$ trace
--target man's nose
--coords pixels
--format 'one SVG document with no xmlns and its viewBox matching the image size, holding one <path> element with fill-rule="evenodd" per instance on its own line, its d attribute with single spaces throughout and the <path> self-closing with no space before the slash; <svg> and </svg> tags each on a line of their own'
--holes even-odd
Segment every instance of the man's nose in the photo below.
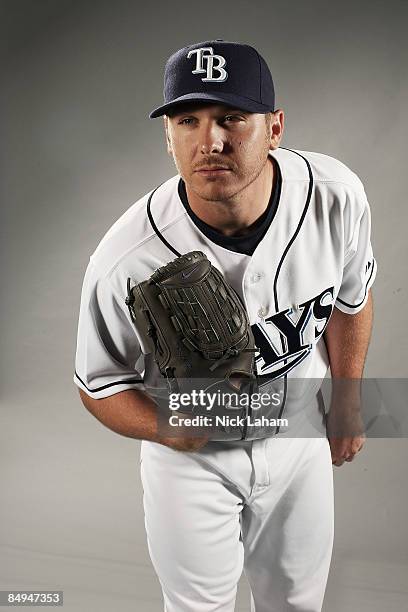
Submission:
<svg viewBox="0 0 408 612">
<path fill-rule="evenodd" d="M 214 124 L 209 124 L 211 125 L 204 126 L 200 135 L 200 149 L 202 154 L 218 153 L 222 152 L 225 144 L 223 130 L 221 126 Z"/>
</svg>

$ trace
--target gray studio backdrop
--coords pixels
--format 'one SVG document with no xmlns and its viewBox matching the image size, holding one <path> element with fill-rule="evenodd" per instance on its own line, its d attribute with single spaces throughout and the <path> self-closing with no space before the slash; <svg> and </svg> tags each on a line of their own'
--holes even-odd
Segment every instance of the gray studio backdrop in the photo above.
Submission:
<svg viewBox="0 0 408 612">
<path fill-rule="evenodd" d="M 64 589 L 66 611 L 73 612 L 110 610 L 156 612 L 162 609 L 160 587 L 150 563 L 145 538 L 139 470 L 139 442 L 118 436 L 102 426 L 81 406 L 72 378 L 81 283 L 90 255 L 107 229 L 138 198 L 176 172 L 165 148 L 161 120 L 148 120 L 148 112 L 162 100 L 162 67 L 169 53 L 191 42 L 215 37 L 254 44 L 268 61 L 276 81 L 277 105 L 286 110 L 287 124 L 283 146 L 328 153 L 349 165 L 363 180 L 372 208 L 373 244 L 379 271 L 374 287 L 375 324 L 365 375 L 406 378 L 407 333 L 406 164 L 407 121 L 406 38 L 407 9 L 403 2 L 246 2 L 242 1 L 149 3 L 143 7 L 132 1 L 13 0 L 0 2 L 2 87 L 1 170 L 2 363 L 1 432 L 0 589 Z M 399 611 L 408 607 L 405 467 L 408 457 L 405 439 L 371 439 L 354 462 L 335 469 L 336 539 L 324 610 L 332 612 Z M 248 610 L 248 588 L 244 577 L 240 583 L 237 610 Z"/>
</svg>

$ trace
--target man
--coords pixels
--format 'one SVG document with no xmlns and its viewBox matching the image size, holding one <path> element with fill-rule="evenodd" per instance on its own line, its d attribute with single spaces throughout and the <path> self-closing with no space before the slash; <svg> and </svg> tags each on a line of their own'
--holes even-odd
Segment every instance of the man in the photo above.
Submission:
<svg viewBox="0 0 408 612">
<path fill-rule="evenodd" d="M 243 568 L 251 586 L 251 609 L 256 612 L 321 611 L 331 557 L 333 538 L 333 495 L 332 466 L 351 460 L 364 444 L 364 432 L 346 427 L 341 436 L 334 430 L 349 418 L 341 393 L 334 402 L 333 436 L 328 418 L 328 435 L 306 435 L 296 424 L 306 413 L 310 423 L 320 413 L 315 394 L 302 393 L 299 400 L 288 400 L 280 411 L 290 416 L 288 428 L 253 439 L 217 441 L 191 435 L 164 436 L 157 426 L 157 405 L 152 392 L 160 383 L 160 374 L 145 339 L 133 324 L 125 305 L 127 277 L 139 283 L 149 278 L 156 269 L 182 254 L 200 249 L 222 273 L 244 302 L 258 348 L 257 371 L 275 380 L 322 381 L 329 366 L 334 380 L 361 379 L 372 326 L 371 288 L 377 269 L 370 242 L 370 210 L 360 179 L 341 162 L 324 155 L 281 148 L 285 112 L 275 108 L 274 89 L 268 65 L 252 46 L 217 40 L 190 45 L 170 56 L 165 69 L 165 104 L 151 112 L 151 117 L 163 116 L 168 151 L 172 155 L 179 173 L 139 200 L 113 225 L 90 258 L 82 290 L 75 377 L 84 406 L 102 423 L 117 433 L 142 440 L 141 469 L 149 553 L 162 587 L 166 612 L 233 611 L 237 586 Z"/>
</svg>

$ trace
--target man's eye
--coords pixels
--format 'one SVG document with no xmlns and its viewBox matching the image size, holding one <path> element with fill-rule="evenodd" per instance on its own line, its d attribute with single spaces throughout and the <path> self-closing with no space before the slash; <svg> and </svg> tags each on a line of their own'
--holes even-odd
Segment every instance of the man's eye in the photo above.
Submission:
<svg viewBox="0 0 408 612">
<path fill-rule="evenodd" d="M 237 115 L 228 115 L 224 117 L 224 121 L 237 121 L 241 120 L 241 117 Z"/>
<path fill-rule="evenodd" d="M 193 122 L 193 118 L 189 117 L 185 118 L 184 118 L 179 121 L 179 124 L 184 124 L 188 125 L 192 123 Z"/>
</svg>

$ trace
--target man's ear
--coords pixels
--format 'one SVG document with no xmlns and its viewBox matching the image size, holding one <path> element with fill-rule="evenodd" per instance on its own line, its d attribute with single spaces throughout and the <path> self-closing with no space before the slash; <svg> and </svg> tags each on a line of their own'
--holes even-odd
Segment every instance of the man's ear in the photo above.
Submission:
<svg viewBox="0 0 408 612">
<path fill-rule="evenodd" d="M 270 149 L 277 149 L 280 145 L 281 140 L 283 135 L 284 127 L 284 112 L 281 108 L 271 113 L 270 128 Z"/>
<path fill-rule="evenodd" d="M 172 151 L 171 142 L 169 134 L 169 129 L 168 118 L 165 114 L 163 118 L 164 120 L 164 124 L 166 140 L 167 150 L 169 155 L 172 155 L 173 152 Z"/>
</svg>

